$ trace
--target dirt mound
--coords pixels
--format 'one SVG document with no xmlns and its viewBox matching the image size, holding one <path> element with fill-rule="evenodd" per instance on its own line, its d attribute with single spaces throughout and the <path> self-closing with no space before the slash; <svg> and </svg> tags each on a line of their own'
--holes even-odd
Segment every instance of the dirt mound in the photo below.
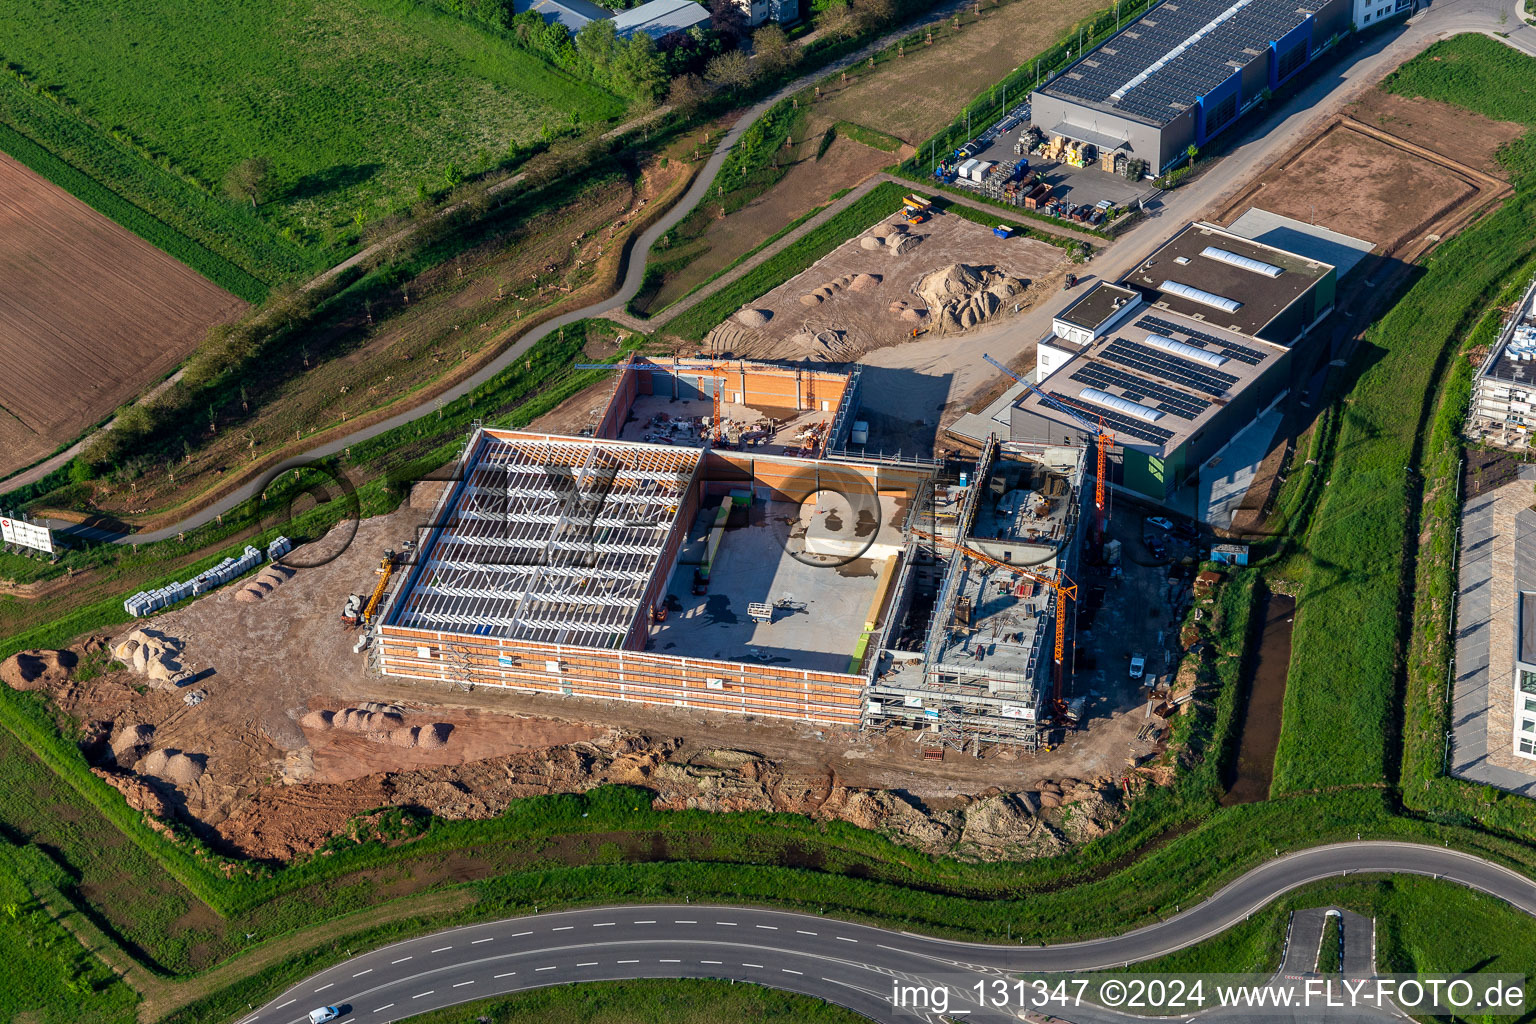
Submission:
<svg viewBox="0 0 1536 1024">
<path fill-rule="evenodd" d="M 849 285 L 850 290 L 862 292 L 879 285 L 883 279 L 881 275 L 865 273 L 855 274 Z"/>
<path fill-rule="evenodd" d="M 803 305 L 810 306 L 814 306 L 819 304 L 824 300 L 821 295 L 814 293 L 808 293 L 800 296 L 800 301 Z"/>
<path fill-rule="evenodd" d="M 424 749 L 441 749 L 447 746 L 449 736 L 452 731 L 452 725 L 445 723 L 434 723 L 426 726 L 420 727 L 417 738 L 418 746 Z"/>
<path fill-rule="evenodd" d="M 184 644 L 177 638 L 154 630 L 135 629 L 114 646 L 114 656 L 134 672 L 146 676 L 152 685 L 164 689 L 174 689 L 191 681 L 194 675 L 184 667 L 181 660 Z"/>
<path fill-rule="evenodd" d="M 145 755 L 153 741 L 154 727 L 147 724 L 122 727 L 110 737 L 108 744 L 116 764 L 124 768 L 129 768 Z"/>
<path fill-rule="evenodd" d="M 67 681 L 78 659 L 72 652 L 63 650 L 28 650 L 13 655 L 0 664 L 0 678 L 14 690 L 39 690 Z"/>
<path fill-rule="evenodd" d="M 348 708 L 335 712 L 327 710 L 309 712 L 299 720 L 303 727 L 319 731 L 334 729 L 363 733 L 381 733 L 403 726 L 404 719 L 397 709 L 381 705 L 370 705 L 377 710 L 365 708 Z"/>
<path fill-rule="evenodd" d="M 206 770 L 203 755 L 191 755 L 175 750 L 163 749 L 152 752 L 144 757 L 136 767 L 139 775 L 156 777 L 172 785 L 183 789 L 193 786 L 202 776 Z"/>
<path fill-rule="evenodd" d="M 983 322 L 998 312 L 1006 300 L 1023 293 L 1028 282 L 1010 276 L 994 267 L 954 264 L 924 276 L 912 290 L 926 303 L 941 333 L 968 329 Z"/>
<path fill-rule="evenodd" d="M 135 775 L 98 768 L 92 768 L 91 772 L 124 795 L 130 807 L 136 810 L 164 818 L 170 818 L 173 814 L 172 808 L 156 789 Z"/>
<path fill-rule="evenodd" d="M 874 251 L 882 249 L 885 245 L 884 240 L 885 236 L 881 235 L 864 236 L 860 241 L 861 247 L 867 250 Z"/>
<path fill-rule="evenodd" d="M 921 243 L 923 236 L 915 235 L 908 235 L 894 234 L 889 236 L 886 243 L 888 251 L 897 255 L 903 255 L 915 248 Z"/>
<path fill-rule="evenodd" d="M 758 309 L 743 309 L 736 314 L 737 321 L 746 327 L 755 328 L 761 328 L 767 325 L 773 315 L 770 310 Z"/>
</svg>

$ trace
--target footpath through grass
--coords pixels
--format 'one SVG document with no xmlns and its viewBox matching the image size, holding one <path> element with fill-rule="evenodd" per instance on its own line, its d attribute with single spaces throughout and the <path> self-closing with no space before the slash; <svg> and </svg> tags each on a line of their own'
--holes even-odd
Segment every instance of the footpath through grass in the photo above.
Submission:
<svg viewBox="0 0 1536 1024">
<path fill-rule="evenodd" d="M 1274 783 L 1275 792 L 1307 791 L 1345 785 L 1378 785 L 1395 779 L 1405 606 L 1412 593 L 1411 554 L 1417 544 L 1422 466 L 1456 450 L 1459 421 L 1451 412 L 1427 448 L 1423 446 L 1448 361 L 1493 300 L 1536 251 L 1536 176 L 1532 175 L 1530 134 L 1498 154 L 1519 183 L 1515 197 L 1431 254 L 1416 281 L 1389 312 L 1368 330 L 1351 368 L 1358 381 L 1341 403 L 1334 441 L 1334 463 L 1301 544 L 1300 591 Z M 1463 36 L 1435 45 L 1385 81 L 1390 90 L 1460 104 L 1481 114 L 1536 125 L 1536 62 L 1482 36 Z M 1452 375 L 1465 389 L 1466 369 Z"/>
</svg>

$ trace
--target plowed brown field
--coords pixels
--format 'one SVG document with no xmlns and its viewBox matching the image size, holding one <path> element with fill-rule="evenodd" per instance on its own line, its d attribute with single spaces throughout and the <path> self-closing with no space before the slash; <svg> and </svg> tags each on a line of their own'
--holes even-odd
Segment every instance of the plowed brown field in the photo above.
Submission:
<svg viewBox="0 0 1536 1024">
<path fill-rule="evenodd" d="M 245 304 L 158 249 L 124 229 L 8 157 L 0 153 L 0 369 L 0 475 L 26 465 L 80 434 L 176 365 L 196 346 L 209 325 L 233 317 Z"/>
</svg>

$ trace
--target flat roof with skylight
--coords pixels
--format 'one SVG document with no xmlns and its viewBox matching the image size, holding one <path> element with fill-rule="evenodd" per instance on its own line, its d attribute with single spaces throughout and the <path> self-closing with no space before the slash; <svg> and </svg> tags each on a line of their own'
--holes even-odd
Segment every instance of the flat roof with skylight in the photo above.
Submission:
<svg viewBox="0 0 1536 1024">
<path fill-rule="evenodd" d="M 1117 285 L 1104 283 L 1090 289 L 1054 318 L 1093 331 L 1109 320 L 1126 304 L 1139 299 L 1139 293 L 1135 290 Z"/>
<path fill-rule="evenodd" d="M 1284 345 L 1292 344 L 1301 333 L 1277 326 L 1276 319 L 1321 282 L 1333 276 L 1334 266 L 1253 241 L 1206 223 L 1192 223 L 1122 278 L 1121 284 L 1137 288 L 1149 304 L 1231 332 Z"/>
</svg>

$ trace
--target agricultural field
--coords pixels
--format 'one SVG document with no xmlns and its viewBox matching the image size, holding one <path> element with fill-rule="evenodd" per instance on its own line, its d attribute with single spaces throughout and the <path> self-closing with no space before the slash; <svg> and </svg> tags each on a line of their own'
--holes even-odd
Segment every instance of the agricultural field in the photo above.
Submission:
<svg viewBox="0 0 1536 1024">
<path fill-rule="evenodd" d="M 1504 204 L 1438 248 L 1393 308 L 1367 330 L 1352 367 L 1359 374 L 1332 443 L 1337 455 L 1325 489 L 1287 573 L 1300 588 L 1273 792 L 1308 791 L 1349 784 L 1378 785 L 1395 777 L 1398 756 L 1400 632 L 1405 594 L 1410 594 L 1407 553 L 1418 500 L 1415 466 L 1426 455 L 1421 442 L 1430 419 L 1422 403 L 1434 401 L 1446 359 L 1483 315 L 1487 305 L 1536 250 L 1536 164 L 1530 131 L 1496 154 L 1517 188 Z M 1536 126 L 1536 61 L 1480 36 L 1462 36 L 1438 43 L 1385 79 L 1382 88 L 1397 95 L 1459 104 L 1484 117 Z M 1425 397 L 1404 403 L 1403 395 Z"/>
<path fill-rule="evenodd" d="M 459 19 L 410 0 L 244 0 L 215 6 L 183 0 L 138 0 L 108 5 L 48 0 L 9 11 L 2 53 L 11 71 L 4 90 L 37 84 L 69 112 L 73 125 L 24 123 L 25 109 L 6 103 L 7 122 L 46 149 L 65 148 L 82 121 L 162 168 L 164 190 L 183 179 L 230 205 L 242 200 L 221 198 L 230 169 L 253 157 L 268 163 L 255 197 L 272 248 L 291 242 L 309 250 L 345 247 L 368 222 L 410 205 L 423 190 L 439 191 L 462 175 L 493 167 L 513 148 L 574 126 L 600 123 L 623 114 L 624 102 Z M 261 239 L 246 245 L 244 268 L 271 284 L 270 274 L 259 272 Z M 78 162 L 80 169 L 111 187 L 117 178 L 111 167 Z"/>
<path fill-rule="evenodd" d="M 463 377 L 553 310 L 590 302 L 611 287 L 619 252 L 644 207 L 653 212 L 688 181 L 693 166 L 677 159 L 654 161 L 636 175 L 610 164 L 592 170 L 585 181 L 562 181 L 544 193 L 490 212 L 472 230 L 458 232 L 400 268 L 367 276 L 323 308 L 269 359 L 264 359 L 199 406 L 198 421 L 175 435 L 164 432 L 132 454 L 122 471 L 43 499 L 43 505 L 64 510 L 93 509 L 119 517 L 141 509 L 174 509 L 226 481 L 228 473 L 331 430 L 353 427 L 376 410 L 401 400 L 421 401 L 420 392 Z"/>
<path fill-rule="evenodd" d="M 79 435 L 175 366 L 197 345 L 210 325 L 236 317 L 246 304 L 8 157 L 0 153 L 0 278 L 0 346 L 5 368 L 0 375 L 0 476 L 28 465 Z"/>
</svg>

